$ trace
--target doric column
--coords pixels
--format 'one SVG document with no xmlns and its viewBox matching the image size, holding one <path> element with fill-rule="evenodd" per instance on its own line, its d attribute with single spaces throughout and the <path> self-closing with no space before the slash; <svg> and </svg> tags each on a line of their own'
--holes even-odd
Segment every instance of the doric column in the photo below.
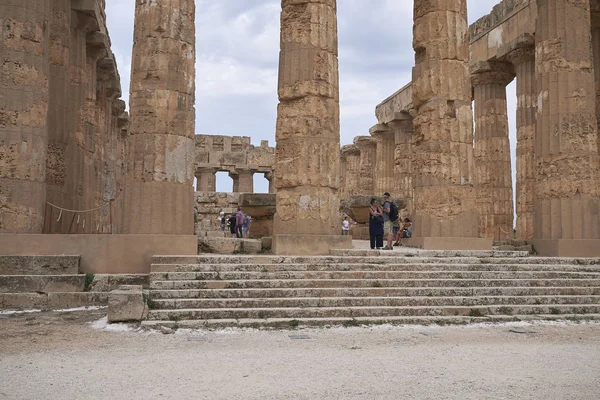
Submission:
<svg viewBox="0 0 600 400">
<path fill-rule="evenodd" d="M 397 197 L 406 199 L 408 213 L 413 213 L 412 157 L 412 148 L 411 144 L 414 131 L 412 117 L 407 113 L 403 112 L 397 114 L 394 120 L 387 124 L 394 129 L 395 133 L 394 176 L 394 180 L 397 186 Z"/>
<path fill-rule="evenodd" d="M 359 183 L 360 173 L 360 148 L 353 144 L 351 145 L 342 146 L 341 152 L 342 162 L 343 166 L 342 167 L 344 179 L 342 182 L 342 188 L 341 193 L 345 196 L 351 196 L 358 195 L 360 191 Z"/>
<path fill-rule="evenodd" d="M 195 126 L 194 98 L 195 80 L 195 0 L 167 0 L 157 1 L 136 0 L 136 6 L 130 101 L 131 123 L 129 135 L 128 175 L 126 189 L 126 209 L 125 228 L 128 233 L 192 234 L 194 230 L 193 209 L 194 132 Z"/>
<path fill-rule="evenodd" d="M 534 235 L 536 240 L 553 239 L 600 239 L 600 197 L 599 165 L 593 63 L 592 56 L 589 0 L 574 1 L 554 0 L 538 0 L 538 15 L 536 29 L 536 67 L 538 94 L 537 101 L 538 105 L 535 142 L 536 179 L 534 209 L 535 214 Z"/>
<path fill-rule="evenodd" d="M 216 192 L 216 175 L 217 169 L 211 168 L 199 167 L 196 171 L 197 186 L 196 191 L 203 192 Z"/>
<path fill-rule="evenodd" d="M 359 148 L 360 152 L 359 186 L 360 190 L 358 194 L 371 196 L 375 194 L 375 177 L 377 141 L 369 136 L 359 136 L 354 139 L 354 144 Z"/>
<path fill-rule="evenodd" d="M 512 237 L 514 214 L 510 149 L 506 93 L 506 87 L 515 77 L 513 64 L 498 62 L 480 62 L 473 66 L 471 70 L 474 90 L 475 114 L 475 176 L 477 197 L 476 202 L 479 215 L 479 233 L 481 237 L 491 238 L 497 241 L 507 237 Z"/>
<path fill-rule="evenodd" d="M 24 4 L 12 1 L 0 1 L 0 52 L 2 60 L 2 68 L 0 75 L 0 233 L 41 233 L 42 229 L 46 196 L 47 118 L 49 95 L 48 83 L 49 65 L 49 30 L 50 0 L 38 0 Z"/>
<path fill-rule="evenodd" d="M 253 176 L 255 171 L 251 170 L 235 170 L 238 175 L 238 188 L 237 192 L 242 193 L 254 193 L 254 187 Z"/>
<path fill-rule="evenodd" d="M 478 215 L 475 204 L 473 153 L 472 111 L 471 106 L 472 97 L 469 70 L 468 33 L 466 0 L 446 1 L 414 1 L 414 46 L 416 64 L 413 71 L 413 105 L 417 114 L 414 120 L 413 152 L 414 220 L 415 234 L 421 237 L 478 237 Z"/>
<path fill-rule="evenodd" d="M 591 11 L 592 43 L 595 79 L 596 105 L 596 114 L 598 122 L 598 131 L 600 135 L 600 1 L 596 0 L 590 1 Z M 600 154 L 600 136 L 597 141 L 599 152 Z"/>
<path fill-rule="evenodd" d="M 393 197 L 398 196 L 398 185 L 394 176 L 395 163 L 394 159 L 395 149 L 395 131 L 386 125 L 378 124 L 370 129 L 370 134 L 377 142 L 376 153 L 375 176 L 375 193 L 380 196 L 385 192 L 390 192 Z"/>
<path fill-rule="evenodd" d="M 517 79 L 517 116 L 516 120 L 517 128 L 516 167 L 516 206 L 517 218 L 516 231 L 518 239 L 529 240 L 533 239 L 534 213 L 534 206 L 533 202 L 535 181 L 534 146 L 534 138 L 536 126 L 536 104 L 537 97 L 536 90 L 535 63 L 535 49 L 533 45 L 515 50 L 508 54 L 507 58 L 515 67 Z"/>
<path fill-rule="evenodd" d="M 276 193 L 274 173 L 272 171 L 270 172 L 264 173 L 264 174 L 265 179 L 267 179 L 269 183 L 269 193 L 272 194 Z"/>
<path fill-rule="evenodd" d="M 276 130 L 276 161 L 277 213 L 274 218 L 274 251 L 279 253 L 285 250 L 278 246 L 277 235 L 326 235 L 339 234 L 339 200 L 338 195 L 340 167 L 338 48 L 336 5 L 336 0 L 324 0 L 317 2 L 310 0 L 282 0 L 281 29 L 281 46 L 279 70 L 279 102 Z"/>
</svg>

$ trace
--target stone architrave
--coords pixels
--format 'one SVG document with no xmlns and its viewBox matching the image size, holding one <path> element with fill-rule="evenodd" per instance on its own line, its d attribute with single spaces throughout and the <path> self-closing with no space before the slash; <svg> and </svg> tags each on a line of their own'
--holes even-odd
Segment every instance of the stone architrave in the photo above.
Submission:
<svg viewBox="0 0 600 400">
<path fill-rule="evenodd" d="M 375 193 L 375 181 L 376 155 L 377 141 L 373 138 L 369 136 L 359 136 L 354 139 L 354 144 L 360 149 L 360 167 L 358 184 L 360 189 L 357 195 L 362 195 L 373 196 Z"/>
<path fill-rule="evenodd" d="M 194 154 L 195 146 L 194 136 L 195 124 L 194 104 L 195 100 L 195 0 L 164 0 L 158 1 L 136 0 L 136 5 L 130 100 L 131 122 L 129 134 L 129 147 L 125 209 L 125 229 L 127 233 L 145 234 L 192 234 L 194 230 L 193 203 Z"/>
<path fill-rule="evenodd" d="M 470 238 L 459 242 L 463 248 L 478 248 L 479 244 L 471 246 L 478 236 L 479 217 L 476 207 L 474 182 L 472 97 L 469 70 L 469 48 L 466 0 L 451 0 L 447 1 L 414 1 L 414 37 L 413 44 L 416 64 L 413 71 L 412 99 L 415 112 L 413 141 L 414 231 L 417 236 L 423 238 Z M 441 240 L 422 241 L 435 244 Z M 480 246 L 491 246 L 480 240 Z"/>
<path fill-rule="evenodd" d="M 535 49 L 532 45 L 511 51 L 507 56 L 507 60 L 515 66 L 517 81 L 517 115 L 516 119 L 517 129 L 516 164 L 516 207 L 517 219 L 516 230 L 517 238 L 524 240 L 533 240 L 534 213 L 533 194 L 535 185 L 534 140 L 536 125 L 536 100 Z"/>
<path fill-rule="evenodd" d="M 378 124 L 370 129 L 370 134 L 377 142 L 376 153 L 375 176 L 375 184 L 374 189 L 377 195 L 381 195 L 385 192 L 389 192 L 394 197 L 398 197 L 397 184 L 394 175 L 395 164 L 394 160 L 395 148 L 395 131 L 390 127 L 383 124 Z"/>
<path fill-rule="evenodd" d="M 281 27 L 281 44 L 278 87 L 279 101 L 276 129 L 277 145 L 276 149 L 275 182 L 277 190 L 277 212 L 274 218 L 274 231 L 273 246 L 276 254 L 297 253 L 327 253 L 331 247 L 339 246 L 343 241 L 337 239 L 340 221 L 338 190 L 340 186 L 340 147 L 337 12 L 336 0 L 282 0 Z"/>
<path fill-rule="evenodd" d="M 36 0 L 17 6 L 17 2 L 7 1 L 0 2 L 0 52 L 2 60 L 2 68 L 0 77 L 0 233 L 41 233 L 42 229 L 46 196 L 46 165 L 48 133 L 47 120 L 49 93 L 48 83 L 49 79 L 49 32 L 50 0 Z"/>
<path fill-rule="evenodd" d="M 491 238 L 497 241 L 513 236 L 513 226 L 514 214 L 509 133 L 506 94 L 506 87 L 515 77 L 513 65 L 505 62 L 481 62 L 471 67 L 475 109 L 475 158 L 477 198 L 476 202 L 479 215 L 479 233 L 482 237 Z"/>
<path fill-rule="evenodd" d="M 563 245 L 562 241 L 571 242 L 584 238 L 600 255 L 600 168 L 597 142 L 598 138 L 591 39 L 590 0 L 571 1 L 557 0 L 538 0 L 538 13 L 536 29 L 536 68 L 538 95 L 535 146 L 536 181 L 534 195 L 534 243 L 536 248 L 543 247 L 550 241 L 558 247 Z M 581 244 L 573 243 L 571 247 Z"/>
</svg>

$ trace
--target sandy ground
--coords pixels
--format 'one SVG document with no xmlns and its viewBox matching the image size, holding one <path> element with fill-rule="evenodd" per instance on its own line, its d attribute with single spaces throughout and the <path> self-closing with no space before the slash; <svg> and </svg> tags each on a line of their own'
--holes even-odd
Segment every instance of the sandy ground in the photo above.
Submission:
<svg viewBox="0 0 600 400">
<path fill-rule="evenodd" d="M 521 324 L 457 327 L 403 327 L 341 328 L 288 331 L 226 330 L 220 331 L 180 331 L 173 335 L 133 331 L 125 325 L 112 326 L 109 331 L 101 320 L 106 310 L 65 313 L 41 313 L 12 316 L 0 315 L 0 399 L 314 399 L 600 399 L 600 324 Z M 303 340 L 292 335 L 306 335 Z"/>
</svg>

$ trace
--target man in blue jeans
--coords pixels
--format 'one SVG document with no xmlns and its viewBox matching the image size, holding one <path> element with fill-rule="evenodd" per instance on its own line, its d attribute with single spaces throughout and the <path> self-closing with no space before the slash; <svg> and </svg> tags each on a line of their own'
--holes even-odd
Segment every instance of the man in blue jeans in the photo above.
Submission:
<svg viewBox="0 0 600 400">
<path fill-rule="evenodd" d="M 238 210 L 236 216 L 236 234 L 237 238 L 243 238 L 243 225 L 245 220 L 245 216 L 241 209 L 241 207 L 238 207 Z"/>
<path fill-rule="evenodd" d="M 392 247 L 394 233 L 393 232 L 393 222 L 390 218 L 391 206 L 391 200 L 389 192 L 384 192 L 384 201 L 383 208 L 384 216 L 383 214 L 384 224 L 384 234 L 387 238 L 387 245 L 382 250 L 393 250 L 393 245 Z"/>
</svg>

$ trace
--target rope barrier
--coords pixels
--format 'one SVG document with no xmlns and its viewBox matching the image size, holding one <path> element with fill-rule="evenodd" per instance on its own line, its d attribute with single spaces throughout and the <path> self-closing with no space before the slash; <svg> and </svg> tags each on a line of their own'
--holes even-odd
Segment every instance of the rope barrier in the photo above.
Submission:
<svg viewBox="0 0 600 400">
<path fill-rule="evenodd" d="M 53 204 L 49 202 L 46 203 L 51 206 L 60 210 L 62 216 L 62 211 L 77 213 L 87 213 L 97 211 L 103 208 L 108 204 L 110 204 L 110 202 L 108 202 L 101 206 L 93 209 L 85 210 L 72 210 L 61 207 Z"/>
</svg>

